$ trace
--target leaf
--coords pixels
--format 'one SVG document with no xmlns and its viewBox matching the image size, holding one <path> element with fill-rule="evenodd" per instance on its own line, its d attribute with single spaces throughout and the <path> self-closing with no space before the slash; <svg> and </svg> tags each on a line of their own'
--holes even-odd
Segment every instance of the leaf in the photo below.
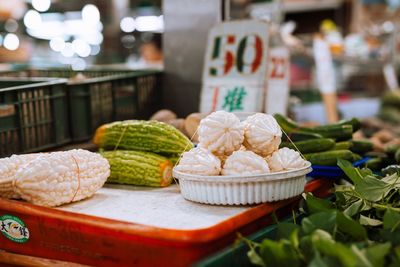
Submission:
<svg viewBox="0 0 400 267">
<path fill-rule="evenodd" d="M 349 235 L 356 240 L 365 240 L 367 237 L 367 232 L 365 228 L 360 224 L 356 221 L 345 215 L 341 212 L 337 212 L 337 225 L 339 230 L 344 233 Z"/>
<path fill-rule="evenodd" d="M 315 252 L 315 251 L 313 247 L 312 240 L 310 235 L 306 235 L 306 236 L 301 237 L 299 247 L 303 257 L 304 257 L 305 262 L 310 262 L 314 256 Z"/>
<path fill-rule="evenodd" d="M 335 242 L 330 234 L 324 231 L 320 230 L 316 230 L 312 235 L 312 242 L 316 250 L 320 252 L 322 255 L 326 255 L 331 256 L 337 258 L 341 262 L 343 267 L 354 267 L 357 262 L 357 257 L 351 249 L 347 247 L 343 244 Z"/>
<path fill-rule="evenodd" d="M 347 177 L 351 179 L 354 184 L 358 184 L 362 179 L 363 178 L 357 168 L 353 167 L 351 163 L 349 161 L 342 159 L 339 158 L 337 162 L 337 164 L 343 171 L 347 176 Z"/>
<path fill-rule="evenodd" d="M 373 267 L 383 267 L 385 262 L 385 258 L 386 256 L 389 252 L 391 248 L 391 244 L 389 243 L 382 243 L 384 244 L 379 244 L 371 246 L 365 249 L 365 253 L 367 257 L 371 263 Z"/>
<path fill-rule="evenodd" d="M 280 240 L 279 242 L 271 240 L 266 239 L 261 242 L 260 248 L 260 255 L 263 261 L 267 267 L 271 266 L 276 267 L 284 267 L 288 266 L 293 267 L 299 267 L 301 262 L 299 256 L 295 250 L 290 244 L 287 240 Z"/>
<path fill-rule="evenodd" d="M 384 223 L 380 220 L 375 219 L 371 218 L 361 215 L 360 216 L 359 221 L 361 225 L 372 226 L 379 226 L 383 224 Z"/>
<path fill-rule="evenodd" d="M 400 186 L 400 178 L 398 174 L 396 173 L 397 174 L 393 174 L 385 177 L 381 179 L 383 181 L 391 185 L 392 185 L 393 188 L 399 188 Z"/>
<path fill-rule="evenodd" d="M 314 257 L 310 263 L 309 263 L 308 267 L 329 267 L 329 265 L 325 263 L 323 259 L 321 257 L 320 253 L 316 252 Z"/>
<path fill-rule="evenodd" d="M 261 266 L 262 267 L 266 267 L 266 266 L 262 259 L 257 253 L 254 249 L 252 249 L 246 253 L 250 261 L 253 265 Z"/>
<path fill-rule="evenodd" d="M 330 211 L 326 212 L 323 212 L 317 213 L 303 219 L 302 222 L 302 229 L 305 234 L 312 234 L 315 230 L 320 229 L 332 234 L 335 228 L 336 224 L 336 211 Z"/>
<path fill-rule="evenodd" d="M 364 204 L 363 200 L 359 199 L 359 200 L 353 203 L 342 212 L 347 216 L 352 217 L 357 214 L 361 211 Z"/>
<path fill-rule="evenodd" d="M 299 246 L 299 234 L 298 236 L 299 232 L 299 228 L 296 229 L 290 234 L 290 238 L 289 239 L 292 246 L 297 250 L 298 250 Z"/>
<path fill-rule="evenodd" d="M 370 261 L 367 257 L 364 250 L 360 250 L 356 245 L 352 245 L 351 248 L 351 250 L 357 258 L 357 264 L 358 266 L 369 267 L 374 267 Z"/>
<path fill-rule="evenodd" d="M 367 168 L 363 168 L 359 170 L 361 176 L 364 177 L 368 175 L 374 175 L 373 171 Z"/>
<path fill-rule="evenodd" d="M 388 242 L 392 243 L 393 246 L 400 246 L 400 230 L 398 227 L 397 230 L 393 231 L 390 230 L 392 229 L 381 229 L 381 231 L 379 233 L 379 240 L 384 242 Z"/>
<path fill-rule="evenodd" d="M 382 198 L 388 194 L 390 190 L 390 184 L 387 184 L 387 183 L 372 176 L 366 176 L 362 181 L 357 183 L 355 186 L 355 191 L 366 200 L 376 202 L 382 200 Z"/>
<path fill-rule="evenodd" d="M 278 223 L 277 226 L 277 236 L 276 238 L 277 240 L 282 239 L 289 239 L 291 235 L 295 230 L 300 228 L 300 226 L 292 223 Z"/>
<path fill-rule="evenodd" d="M 307 205 L 308 211 L 312 214 L 319 212 L 328 211 L 334 209 L 334 206 L 332 202 L 327 200 L 321 199 L 314 196 L 310 193 L 307 193 L 302 196 L 306 199 L 305 200 Z"/>
<path fill-rule="evenodd" d="M 394 209 L 388 208 L 385 213 L 383 219 L 383 228 L 389 230 L 393 232 L 397 228 L 400 226 L 400 213 L 393 210 Z"/>
</svg>

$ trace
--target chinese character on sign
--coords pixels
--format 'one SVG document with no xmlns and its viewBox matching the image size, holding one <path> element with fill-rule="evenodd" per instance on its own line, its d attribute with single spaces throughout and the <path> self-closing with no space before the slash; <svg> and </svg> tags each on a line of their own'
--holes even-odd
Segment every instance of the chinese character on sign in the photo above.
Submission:
<svg viewBox="0 0 400 267">
<path fill-rule="evenodd" d="M 210 30 L 205 57 L 205 62 L 203 72 L 203 80 L 200 107 L 200 112 L 208 113 L 221 109 L 228 111 L 249 112 L 261 112 L 263 108 L 264 93 L 268 73 L 266 68 L 269 63 L 268 43 L 269 35 L 268 36 L 269 28 L 268 23 L 257 20 L 242 20 L 240 21 L 232 21 L 220 23 L 216 25 Z"/>
<path fill-rule="evenodd" d="M 25 227 L 21 227 L 20 225 L 19 229 L 21 236 L 26 237 L 28 236 L 27 231 Z"/>
<path fill-rule="evenodd" d="M 284 58 L 272 57 L 271 60 L 271 75 L 270 73 L 271 78 L 278 79 L 283 79 L 285 78 L 286 68 L 286 59 Z"/>
<path fill-rule="evenodd" d="M 234 89 L 230 90 L 229 90 L 224 99 L 224 103 L 222 107 L 224 109 L 229 110 L 227 111 L 243 110 L 243 99 L 246 95 L 247 94 L 244 87 L 240 87 L 235 87 Z"/>
<path fill-rule="evenodd" d="M 8 232 L 6 228 L 6 223 L 5 225 L 4 221 L 1 221 L 1 231 L 3 231 Z"/>
</svg>

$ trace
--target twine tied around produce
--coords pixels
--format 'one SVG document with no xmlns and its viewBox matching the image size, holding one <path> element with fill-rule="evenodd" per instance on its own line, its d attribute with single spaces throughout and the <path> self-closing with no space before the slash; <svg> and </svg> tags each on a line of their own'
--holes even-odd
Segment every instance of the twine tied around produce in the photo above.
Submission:
<svg viewBox="0 0 400 267">
<path fill-rule="evenodd" d="M 117 150 L 119 145 L 122 140 L 123 136 L 124 137 L 126 130 L 128 126 L 126 123 L 125 127 L 124 127 L 122 132 L 118 140 L 116 145 L 115 146 L 114 151 L 115 151 Z"/>
<path fill-rule="evenodd" d="M 81 182 L 80 184 L 81 180 L 80 173 L 80 168 L 78 163 L 76 159 L 72 154 L 71 157 L 75 163 L 77 168 L 76 171 L 77 172 L 78 186 L 72 198 L 71 202 L 74 202 L 76 196 L 80 188 Z"/>
<path fill-rule="evenodd" d="M 184 150 L 179 156 L 179 157 L 174 166 L 174 168 L 178 165 L 184 153 L 186 152 L 189 145 L 188 143 L 184 149 Z M 198 126 L 196 130 L 190 138 L 190 140 L 191 142 L 196 134 L 197 134 L 199 128 Z M 180 186 L 177 179 L 173 176 L 173 178 L 174 182 Z"/>
<path fill-rule="evenodd" d="M 289 141 L 294 147 L 303 159 L 307 161 L 307 160 L 298 148 L 295 143 L 291 140 L 290 136 L 292 135 L 290 134 L 288 135 L 283 129 L 283 128 L 279 126 L 281 130 L 285 135 L 287 137 Z"/>
</svg>

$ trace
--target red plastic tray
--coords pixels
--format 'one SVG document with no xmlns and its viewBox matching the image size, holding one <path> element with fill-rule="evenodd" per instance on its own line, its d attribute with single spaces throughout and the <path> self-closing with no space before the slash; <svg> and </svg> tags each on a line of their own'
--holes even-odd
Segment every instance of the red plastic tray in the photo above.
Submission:
<svg viewBox="0 0 400 267">
<path fill-rule="evenodd" d="M 0 249 L 15 253 L 39 257 L 99 266 L 187 266 L 199 259 L 217 251 L 232 243 L 237 237 L 238 231 L 245 236 L 273 223 L 271 214 L 275 212 L 279 216 L 287 215 L 298 203 L 301 197 L 296 197 L 288 200 L 254 206 L 250 206 L 243 212 L 211 227 L 191 230 L 168 229 L 86 215 L 37 206 L 22 202 L 0 199 L 0 216 L 8 214 L 21 219 L 29 230 L 29 240 L 24 243 L 17 243 L 7 239 L 4 235 L 0 235 Z M 306 191 L 311 192 L 318 196 L 327 196 L 332 186 L 332 181 L 320 179 L 309 182 L 306 186 Z"/>
</svg>

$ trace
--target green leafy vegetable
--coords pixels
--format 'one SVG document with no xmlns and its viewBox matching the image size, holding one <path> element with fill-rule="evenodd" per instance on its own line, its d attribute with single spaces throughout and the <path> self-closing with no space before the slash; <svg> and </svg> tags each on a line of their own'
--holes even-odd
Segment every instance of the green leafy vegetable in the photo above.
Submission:
<svg viewBox="0 0 400 267">
<path fill-rule="evenodd" d="M 396 173 L 382 177 L 375 175 L 370 170 L 354 168 L 347 160 L 338 159 L 338 164 L 353 184 L 335 185 L 335 197 L 330 200 L 318 198 L 309 193 L 303 194 L 305 205 L 302 218 L 299 225 L 295 223 L 278 223 L 277 240 L 264 240 L 259 244 L 251 244 L 248 256 L 252 263 L 259 266 L 272 267 L 286 266 L 295 267 L 334 267 L 338 266 L 349 267 L 380 267 L 387 266 L 391 267 L 400 266 L 400 174 Z"/>
</svg>

